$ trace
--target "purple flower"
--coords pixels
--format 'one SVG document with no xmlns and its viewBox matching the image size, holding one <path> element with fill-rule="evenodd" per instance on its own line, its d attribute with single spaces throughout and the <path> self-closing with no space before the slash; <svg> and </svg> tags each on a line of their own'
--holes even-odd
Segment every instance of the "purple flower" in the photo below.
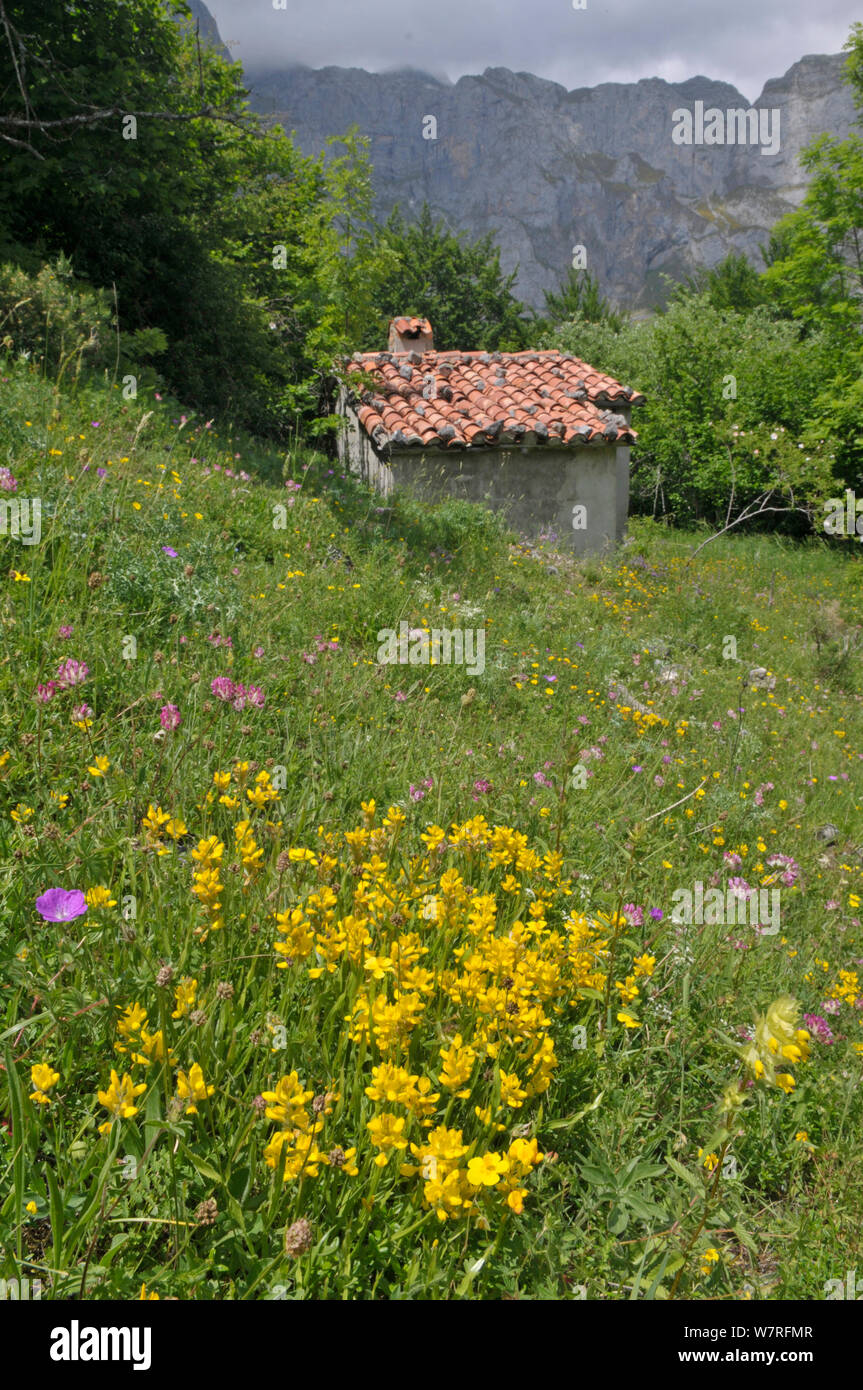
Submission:
<svg viewBox="0 0 863 1390">
<path fill-rule="evenodd" d="M 173 548 L 164 544 L 162 547 L 163 552 L 167 554 L 170 558 L 178 558 L 178 552 Z"/>
<path fill-rule="evenodd" d="M 60 689 L 66 689 L 82 683 L 86 680 L 89 674 L 89 669 L 86 664 L 75 659 L 70 658 L 59 664 L 57 675 L 57 684 Z"/>
<path fill-rule="evenodd" d="M 17 488 L 17 481 L 9 468 L 4 466 L 0 468 L 0 490 L 11 492 L 15 492 Z"/>
<path fill-rule="evenodd" d="M 643 916 L 644 918 L 643 908 L 632 903 L 624 904 L 623 912 L 629 924 L 633 926 L 640 927 L 643 923 Z"/>
<path fill-rule="evenodd" d="M 40 703 L 47 703 L 53 696 L 59 687 L 55 681 L 49 680 L 46 684 L 41 683 L 37 685 L 36 698 Z"/>
<path fill-rule="evenodd" d="M 662 909 L 656 908 L 651 908 L 649 914 L 652 919 L 656 921 L 661 921 L 664 915 Z"/>
<path fill-rule="evenodd" d="M 426 794 L 425 790 L 421 787 L 416 787 L 412 784 L 409 785 L 409 794 L 411 801 L 417 802 L 421 802 L 424 798 Z"/>
<path fill-rule="evenodd" d="M 473 783 L 474 800 L 479 795 L 486 794 L 492 790 L 492 786 L 491 782 L 485 779 L 478 779 Z"/>
<path fill-rule="evenodd" d="M 36 908 L 44 920 L 58 923 L 72 921 L 86 912 L 87 906 L 83 892 L 79 890 L 66 891 L 60 888 L 52 888 L 43 893 L 36 901 Z"/>
<path fill-rule="evenodd" d="M 812 1014 L 803 1014 L 804 1025 L 820 1043 L 831 1044 L 834 1040 L 834 1035 L 826 1019 L 818 1015 Z"/>
<path fill-rule="evenodd" d="M 167 704 L 160 709 L 160 720 L 162 728 L 169 732 L 173 731 L 180 727 L 182 720 L 179 709 L 176 705 L 171 704 Z"/>
<path fill-rule="evenodd" d="M 63 639 L 69 639 L 73 634 L 73 629 L 72 625 L 62 625 L 58 631 L 58 636 Z"/>
<path fill-rule="evenodd" d="M 72 708 L 72 720 L 82 722 L 92 717 L 93 713 L 93 709 L 86 702 L 80 705 Z"/>
<path fill-rule="evenodd" d="M 262 688 L 257 686 L 247 686 L 245 693 L 247 701 L 251 705 L 259 708 L 263 708 L 265 704 L 265 695 Z"/>
<path fill-rule="evenodd" d="M 211 692 L 219 699 L 226 702 L 234 699 L 235 689 L 234 683 L 228 677 L 215 677 L 211 683 Z"/>
</svg>

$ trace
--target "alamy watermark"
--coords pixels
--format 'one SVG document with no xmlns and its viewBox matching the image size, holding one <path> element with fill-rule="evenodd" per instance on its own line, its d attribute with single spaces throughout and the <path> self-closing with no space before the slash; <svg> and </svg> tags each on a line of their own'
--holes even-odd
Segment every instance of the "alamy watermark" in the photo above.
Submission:
<svg viewBox="0 0 863 1390">
<path fill-rule="evenodd" d="M 824 1286 L 825 1297 L 829 1300 L 844 1300 L 863 1301 L 863 1278 L 858 1279 L 856 1269 L 846 1272 L 845 1280 L 836 1278 L 827 1280 Z"/>
<path fill-rule="evenodd" d="M 696 881 L 693 889 L 676 889 L 672 895 L 675 905 L 671 913 L 671 921 L 680 924 L 725 925 L 730 926 L 750 924 L 761 935 L 775 935 L 780 929 L 780 890 L 730 886 L 726 889 L 712 888 L 705 890 L 702 881 Z"/>
<path fill-rule="evenodd" d="M 694 102 L 694 110 L 679 108 L 672 113 L 672 142 L 678 145 L 761 145 L 761 154 L 776 155 L 780 149 L 781 109 L 731 108 L 725 111 L 715 107 L 705 108 L 704 101 Z"/>
<path fill-rule="evenodd" d="M 37 545 L 41 538 L 41 498 L 29 498 L 0 499 L 0 535 L 19 537 L 24 545 Z"/>
<path fill-rule="evenodd" d="M 853 491 L 848 489 L 844 498 L 830 498 L 823 503 L 828 514 L 823 523 L 823 529 L 830 535 L 863 536 L 863 498 L 857 500 Z"/>
<path fill-rule="evenodd" d="M 431 629 L 411 628 L 405 620 L 399 624 L 398 634 L 394 629 L 382 629 L 377 634 L 378 647 L 377 660 L 379 664 L 424 665 L 464 665 L 469 675 L 482 675 L 485 669 L 485 629 Z"/>
</svg>

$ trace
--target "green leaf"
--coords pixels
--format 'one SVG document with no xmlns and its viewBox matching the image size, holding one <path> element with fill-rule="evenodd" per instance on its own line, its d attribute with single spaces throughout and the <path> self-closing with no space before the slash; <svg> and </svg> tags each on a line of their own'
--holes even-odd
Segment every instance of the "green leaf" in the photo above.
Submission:
<svg viewBox="0 0 863 1390">
<path fill-rule="evenodd" d="M 10 1047 L 7 1045 L 4 1051 L 13 1133 L 13 1141 L 16 1146 L 13 1157 L 13 1168 L 14 1226 L 17 1232 L 17 1249 L 18 1259 L 22 1259 L 24 1186 L 25 1139 L 23 1097 L 19 1078 Z"/>
<path fill-rule="evenodd" d="M 700 1194 L 698 1195 L 703 1195 L 704 1189 L 703 1183 L 689 1170 L 679 1163 L 675 1158 L 668 1156 L 666 1160 L 668 1167 L 685 1181 L 692 1188 Z"/>
<path fill-rule="evenodd" d="M 546 1123 L 545 1128 L 552 1130 L 557 1130 L 570 1128 L 587 1115 L 597 1109 L 603 1098 L 605 1092 L 601 1091 L 590 1104 L 575 1114 L 556 1121 L 550 1121 Z"/>
</svg>

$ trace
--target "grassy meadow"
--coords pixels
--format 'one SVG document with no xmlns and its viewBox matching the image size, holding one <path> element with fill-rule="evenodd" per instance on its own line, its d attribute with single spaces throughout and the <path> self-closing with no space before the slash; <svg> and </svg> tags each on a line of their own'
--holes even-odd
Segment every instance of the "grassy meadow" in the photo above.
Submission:
<svg viewBox="0 0 863 1390">
<path fill-rule="evenodd" d="M 303 445 L 284 453 L 157 397 L 90 382 L 62 391 L 20 361 L 0 372 L 0 500 L 41 499 L 41 540 L 4 534 L 0 624 L 0 1277 L 39 1279 L 44 1299 L 823 1299 L 831 1281 L 862 1265 L 863 893 L 863 597 L 859 548 L 731 533 L 692 555 L 703 535 L 632 521 L 628 543 L 611 557 L 575 562 L 549 540 L 529 547 L 480 507 L 383 501 Z M 484 668 L 380 663 L 380 632 L 400 626 L 484 632 Z M 745 902 L 750 889 L 781 893 L 781 923 L 675 920 L 675 896 L 701 885 Z"/>
</svg>

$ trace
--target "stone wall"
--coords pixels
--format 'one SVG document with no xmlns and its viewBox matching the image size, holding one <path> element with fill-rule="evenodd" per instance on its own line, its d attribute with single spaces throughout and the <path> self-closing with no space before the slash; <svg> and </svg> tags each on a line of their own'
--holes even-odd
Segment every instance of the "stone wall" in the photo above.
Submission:
<svg viewBox="0 0 863 1390">
<path fill-rule="evenodd" d="M 454 497 L 484 504 L 503 513 L 514 530 L 535 538 L 540 532 L 554 532 L 562 545 L 570 545 L 578 555 L 601 551 L 623 539 L 628 511 L 630 448 L 616 445 L 590 446 L 563 449 L 552 445 L 481 448 L 466 450 L 392 450 L 388 460 L 380 456 L 351 409 L 346 409 L 347 429 L 339 439 L 341 462 L 386 497 L 398 486 L 432 502 Z M 585 507 L 584 527 L 573 529 L 573 508 Z"/>
</svg>

